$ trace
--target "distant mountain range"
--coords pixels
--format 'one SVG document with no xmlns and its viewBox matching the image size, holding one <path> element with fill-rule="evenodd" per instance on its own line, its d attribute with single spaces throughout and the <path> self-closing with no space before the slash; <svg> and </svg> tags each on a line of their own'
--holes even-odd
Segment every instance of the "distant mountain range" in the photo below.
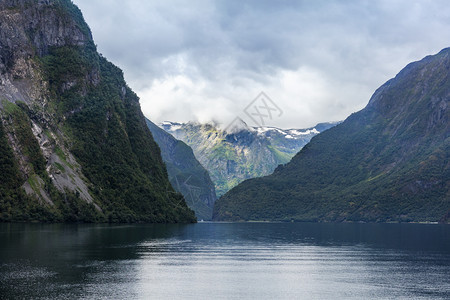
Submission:
<svg viewBox="0 0 450 300">
<path fill-rule="evenodd" d="M 322 123 L 308 129 L 281 129 L 273 127 L 251 127 L 241 120 L 237 121 L 226 131 L 211 123 L 203 124 L 192 122 L 185 123 L 163 122 L 160 127 L 191 147 L 196 157 L 204 167 L 208 170 L 216 189 L 217 195 L 221 196 L 230 189 L 246 179 L 264 176 L 272 173 L 278 165 L 285 164 L 314 136 L 334 126 L 338 123 Z"/>
<path fill-rule="evenodd" d="M 450 215 L 450 70 L 450 49 L 448 48 L 433 56 L 429 56 L 420 61 L 409 64 L 398 75 L 381 86 L 374 94 L 364 109 L 351 115 L 342 123 L 316 136 L 287 164 L 276 169 L 272 175 L 245 181 L 228 192 L 215 203 L 214 220 L 272 220 L 295 221 L 367 221 L 371 222 L 408 221 L 435 221 L 448 222 Z"/>
<path fill-rule="evenodd" d="M 212 220 L 212 215 L 213 207 L 216 200 L 216 194 L 214 185 L 211 180 L 208 172 L 195 157 L 191 148 L 183 142 L 174 138 L 173 136 L 162 129 L 146 118 L 146 123 L 161 151 L 162 158 L 166 166 L 170 181 L 175 190 L 183 194 L 187 204 L 192 210 L 194 210 L 198 220 Z"/>
</svg>

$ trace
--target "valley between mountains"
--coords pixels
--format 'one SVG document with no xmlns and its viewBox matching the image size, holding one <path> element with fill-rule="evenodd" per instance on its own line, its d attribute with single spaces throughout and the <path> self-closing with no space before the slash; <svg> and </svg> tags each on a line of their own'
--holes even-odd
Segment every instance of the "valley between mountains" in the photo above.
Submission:
<svg viewBox="0 0 450 300">
<path fill-rule="evenodd" d="M 408 65 L 395 77 L 377 89 L 364 109 L 351 115 L 342 122 L 321 123 L 311 128 L 282 129 L 274 127 L 252 127 L 241 120 L 231 128 L 223 129 L 217 123 L 175 122 L 154 123 L 143 115 L 138 97 L 125 82 L 122 71 L 100 54 L 81 12 L 70 0 L 1 0 L 0 5 L 0 222 L 36 222 L 191 223 L 197 220 L 232 221 L 393 222 L 450 222 L 450 124 L 449 119 L 450 81 L 450 48 Z"/>
</svg>

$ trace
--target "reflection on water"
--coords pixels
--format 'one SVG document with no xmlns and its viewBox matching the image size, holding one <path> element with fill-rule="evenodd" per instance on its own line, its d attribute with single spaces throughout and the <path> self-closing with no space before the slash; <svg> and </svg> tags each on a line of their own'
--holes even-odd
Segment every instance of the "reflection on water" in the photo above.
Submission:
<svg viewBox="0 0 450 300">
<path fill-rule="evenodd" d="M 122 298 L 167 299 L 181 298 L 196 299 L 291 299 L 295 298 L 322 299 L 350 298 L 359 299 L 393 298 L 416 299 L 444 299 L 450 297 L 450 226 L 410 224 L 326 224 L 304 223 L 201 223 L 192 225 L 78 225 L 0 224 L 0 298 L 93 298 L 118 299 Z"/>
</svg>

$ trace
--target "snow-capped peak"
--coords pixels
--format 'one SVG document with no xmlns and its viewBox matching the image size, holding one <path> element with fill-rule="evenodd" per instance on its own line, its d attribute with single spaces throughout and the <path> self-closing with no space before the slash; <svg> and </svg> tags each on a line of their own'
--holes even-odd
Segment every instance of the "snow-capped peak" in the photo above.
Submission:
<svg viewBox="0 0 450 300">
<path fill-rule="evenodd" d="M 302 138 L 307 135 L 314 135 L 320 133 L 316 128 L 302 129 L 282 129 L 274 127 L 253 127 L 252 129 L 258 133 L 258 135 L 269 136 L 277 135 L 281 135 L 288 139 L 295 139 Z"/>
</svg>

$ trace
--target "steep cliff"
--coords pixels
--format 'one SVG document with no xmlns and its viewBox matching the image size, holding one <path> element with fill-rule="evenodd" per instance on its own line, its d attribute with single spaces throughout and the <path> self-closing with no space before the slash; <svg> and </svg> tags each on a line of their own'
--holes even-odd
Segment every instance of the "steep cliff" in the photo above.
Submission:
<svg viewBox="0 0 450 300">
<path fill-rule="evenodd" d="M 214 216 L 215 220 L 273 220 L 328 221 L 448 221 L 450 209 L 450 114 L 449 110 L 450 92 L 450 49 L 444 49 L 439 53 L 408 65 L 395 78 L 390 80 L 376 91 L 365 108 L 349 117 L 341 124 L 314 137 L 287 165 L 277 168 L 273 174 L 263 178 L 248 180 L 227 193 L 215 203 Z"/>
<path fill-rule="evenodd" d="M 89 29 L 77 7 L 68 0 L 1 0 L 0 5 L 0 138 L 1 144 L 0 177 L 0 220 L 7 220 L 147 222 L 190 222 L 195 220 L 193 212 L 188 209 L 182 196 L 174 191 L 169 182 L 159 149 L 147 127 L 139 105 L 138 97 L 128 88 L 119 69 L 98 54 Z"/>
<path fill-rule="evenodd" d="M 211 220 L 213 207 L 216 200 L 216 194 L 214 185 L 210 178 L 208 171 L 203 167 L 195 157 L 191 148 L 183 142 L 174 138 L 174 137 L 147 119 L 147 125 L 160 148 L 162 157 L 166 165 L 170 181 L 172 185 L 178 192 L 182 193 L 188 206 L 193 209 L 196 215 L 198 220 Z"/>
</svg>

